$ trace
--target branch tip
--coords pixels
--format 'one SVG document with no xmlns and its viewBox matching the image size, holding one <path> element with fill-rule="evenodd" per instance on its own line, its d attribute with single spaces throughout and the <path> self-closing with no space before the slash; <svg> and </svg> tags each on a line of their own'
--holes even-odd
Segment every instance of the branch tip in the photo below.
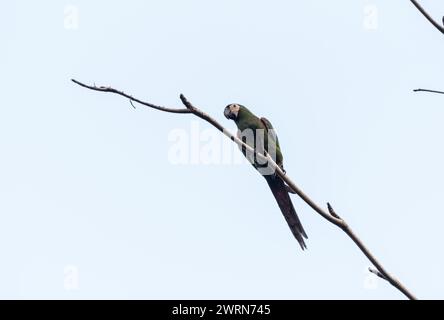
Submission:
<svg viewBox="0 0 444 320">
<path fill-rule="evenodd" d="M 96 84 L 91 85 L 87 85 L 81 82 L 74 79 L 70 79 L 78 85 L 94 91 L 107 92 L 117 94 L 126 98 L 130 100 L 134 108 L 135 108 L 132 102 L 136 102 L 140 104 L 148 107 L 154 109 L 165 112 L 174 113 L 179 113 L 183 114 L 187 113 L 191 113 L 191 109 L 190 111 L 189 108 L 170 108 L 153 104 L 148 102 L 143 101 L 121 91 L 114 88 L 110 86 L 96 86 Z"/>
<path fill-rule="evenodd" d="M 343 220 L 339 217 L 339 214 L 338 216 L 329 202 L 327 202 L 327 207 L 330 214 L 334 217 L 338 219 L 339 219 Z"/>
<path fill-rule="evenodd" d="M 444 92 L 442 91 L 427 89 L 417 88 L 419 89 L 415 89 L 412 91 L 417 92 L 427 92 L 431 93 L 444 94 Z"/>
<path fill-rule="evenodd" d="M 388 281 L 386 277 L 378 270 L 372 267 L 368 267 L 368 271 L 387 281 Z"/>
<path fill-rule="evenodd" d="M 195 109 L 194 107 L 183 94 L 180 94 L 180 99 L 187 109 L 191 111 Z"/>
</svg>

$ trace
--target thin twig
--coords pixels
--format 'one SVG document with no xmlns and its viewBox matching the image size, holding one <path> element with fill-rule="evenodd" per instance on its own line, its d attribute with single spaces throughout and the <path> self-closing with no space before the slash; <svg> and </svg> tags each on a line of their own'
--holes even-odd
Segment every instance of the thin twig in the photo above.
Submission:
<svg viewBox="0 0 444 320">
<path fill-rule="evenodd" d="M 382 273 L 381 273 L 377 270 L 371 267 L 368 268 L 369 272 L 370 272 L 385 280 L 387 280 Z"/>
<path fill-rule="evenodd" d="M 330 203 L 327 202 L 327 207 L 330 214 L 334 217 L 338 219 L 341 219 L 336 213 L 332 207 Z"/>
<path fill-rule="evenodd" d="M 180 98 L 186 109 L 175 109 L 162 107 L 145 102 L 139 100 L 110 87 L 99 87 L 86 85 L 73 79 L 72 81 L 81 86 L 92 90 L 115 93 L 130 99 L 144 105 L 161 111 L 179 113 L 191 113 L 211 124 L 229 138 L 240 147 L 245 149 L 253 153 L 259 158 L 265 158 L 268 162 L 268 164 L 285 183 L 307 204 L 315 211 L 324 218 L 344 231 L 358 247 L 361 251 L 370 261 L 381 275 L 386 280 L 410 299 L 416 299 L 416 297 L 402 284 L 385 270 L 381 264 L 346 223 L 344 219 L 340 218 L 329 203 L 327 205 L 328 211 L 319 206 L 294 183 L 289 177 L 273 160 L 268 154 L 264 155 L 258 152 L 231 133 L 209 115 L 196 107 L 181 93 Z"/>
<path fill-rule="evenodd" d="M 442 91 L 432 90 L 426 89 L 422 89 L 418 88 L 420 89 L 415 89 L 412 91 L 417 92 L 427 92 L 440 94 L 444 94 L 444 92 Z"/>
<path fill-rule="evenodd" d="M 423 7 L 415 0 L 410 0 L 415 7 L 421 12 L 432 25 L 442 33 L 444 34 L 444 27 L 441 25 L 431 17 Z M 423 89 L 415 89 L 412 91 L 417 92 L 427 92 L 440 94 L 444 94 L 444 92 L 435 90 Z M 442 20 L 444 26 L 444 16 Z"/>
<path fill-rule="evenodd" d="M 432 25 L 442 33 L 444 34 L 444 27 L 434 20 L 419 3 L 415 0 L 410 0 L 412 3 L 424 16 Z M 444 16 L 443 18 L 443 24 L 444 22 Z"/>
<path fill-rule="evenodd" d="M 133 101 L 151 108 L 162 111 L 166 112 L 175 113 L 191 113 L 190 110 L 182 108 L 182 109 L 169 108 L 142 101 L 127 94 L 126 94 L 122 91 L 117 90 L 113 88 L 104 86 L 97 87 L 95 84 L 92 86 L 84 84 L 74 79 L 70 80 L 81 86 L 92 90 L 104 92 L 109 92 L 117 94 L 127 98 Z"/>
</svg>

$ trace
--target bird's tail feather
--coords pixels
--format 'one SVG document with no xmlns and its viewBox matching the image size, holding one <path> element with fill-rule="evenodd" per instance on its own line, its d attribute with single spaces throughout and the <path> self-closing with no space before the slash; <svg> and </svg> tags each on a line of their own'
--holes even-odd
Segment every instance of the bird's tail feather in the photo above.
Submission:
<svg viewBox="0 0 444 320">
<path fill-rule="evenodd" d="M 264 176 L 286 220 L 293 234 L 299 243 L 303 251 L 307 247 L 303 238 L 308 239 L 305 231 L 299 219 L 292 203 L 287 189 L 283 180 L 276 176 Z"/>
</svg>

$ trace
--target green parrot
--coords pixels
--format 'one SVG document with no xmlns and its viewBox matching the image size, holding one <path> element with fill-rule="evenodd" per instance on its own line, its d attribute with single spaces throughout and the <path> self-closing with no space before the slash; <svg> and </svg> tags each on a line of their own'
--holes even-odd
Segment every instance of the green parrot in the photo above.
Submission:
<svg viewBox="0 0 444 320">
<path fill-rule="evenodd" d="M 256 116 L 244 106 L 239 104 L 230 104 L 224 108 L 224 116 L 228 119 L 234 120 L 238 129 L 237 137 L 256 151 L 263 154 L 265 150 L 284 172 L 283 167 L 283 157 L 280 148 L 277 136 L 270 122 L 265 117 L 259 118 Z M 244 147 L 242 152 L 252 164 L 263 176 L 267 182 L 294 236 L 303 250 L 307 247 L 304 240 L 308 238 L 294 208 L 288 193 L 292 191 L 277 174 L 262 161 L 256 157 L 254 153 L 250 152 Z"/>
</svg>

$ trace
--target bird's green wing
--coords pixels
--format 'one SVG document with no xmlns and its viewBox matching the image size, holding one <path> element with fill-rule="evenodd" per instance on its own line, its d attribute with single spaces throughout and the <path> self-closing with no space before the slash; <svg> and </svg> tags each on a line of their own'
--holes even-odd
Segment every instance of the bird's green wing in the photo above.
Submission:
<svg viewBox="0 0 444 320">
<path fill-rule="evenodd" d="M 270 121 L 264 117 L 259 118 L 264 125 L 267 130 L 270 134 L 270 135 L 274 140 L 275 141 L 277 146 L 279 147 L 279 144 L 277 135 L 275 130 Z"/>
<path fill-rule="evenodd" d="M 270 121 L 264 117 L 263 117 L 259 119 L 261 120 L 261 121 L 265 127 L 267 132 L 267 136 L 266 139 L 270 138 L 274 141 L 270 145 L 275 145 L 276 149 L 275 160 L 277 164 L 282 166 L 283 160 L 282 154 L 280 148 L 279 141 L 277 135 L 277 134 Z M 268 139 L 267 142 L 268 144 Z"/>
</svg>

